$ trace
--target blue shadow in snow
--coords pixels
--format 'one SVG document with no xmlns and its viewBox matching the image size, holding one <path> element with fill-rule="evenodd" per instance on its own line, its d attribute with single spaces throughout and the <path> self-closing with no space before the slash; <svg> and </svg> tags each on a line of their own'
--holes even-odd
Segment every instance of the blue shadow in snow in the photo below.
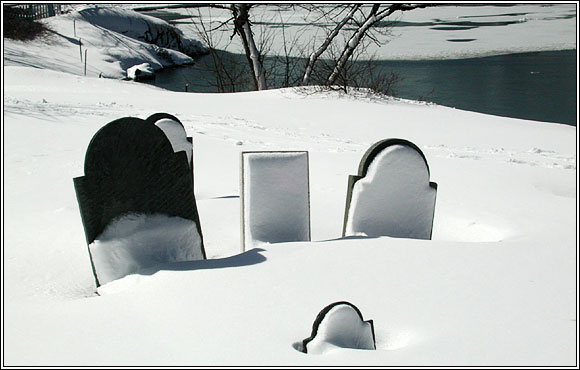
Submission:
<svg viewBox="0 0 580 370">
<path fill-rule="evenodd" d="M 254 248 L 243 253 L 229 257 L 213 259 L 167 263 L 138 271 L 138 274 L 143 275 L 152 275 L 160 271 L 184 271 L 203 270 L 229 268 L 253 265 L 266 261 L 266 257 L 260 254 L 265 249 L 258 248 Z"/>
<path fill-rule="evenodd" d="M 352 236 L 348 236 L 330 239 L 323 240 L 319 241 L 318 242 L 322 243 L 335 241 L 346 240 L 355 240 L 364 239 L 362 240 L 371 239 L 376 239 L 380 237 L 376 236 L 364 236 L 354 235 Z"/>
</svg>

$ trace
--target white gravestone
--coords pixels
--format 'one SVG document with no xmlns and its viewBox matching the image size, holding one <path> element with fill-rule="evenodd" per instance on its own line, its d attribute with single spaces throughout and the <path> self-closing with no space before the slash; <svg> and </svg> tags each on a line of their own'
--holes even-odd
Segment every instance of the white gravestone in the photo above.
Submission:
<svg viewBox="0 0 580 370">
<path fill-rule="evenodd" d="M 400 139 L 388 139 L 377 143 L 370 148 L 361 161 L 358 176 L 351 176 L 349 182 L 349 192 L 347 198 L 343 236 L 353 236 L 357 235 L 373 237 L 384 236 L 421 239 L 431 239 L 437 188 L 437 184 L 429 181 L 430 173 L 425 157 L 418 147 L 408 141 Z"/>
<path fill-rule="evenodd" d="M 310 240 L 310 215 L 308 153 L 304 151 L 296 152 L 242 152 L 241 157 L 241 185 L 242 251 L 249 249 L 256 243 L 263 242 L 272 243 Z"/>
</svg>

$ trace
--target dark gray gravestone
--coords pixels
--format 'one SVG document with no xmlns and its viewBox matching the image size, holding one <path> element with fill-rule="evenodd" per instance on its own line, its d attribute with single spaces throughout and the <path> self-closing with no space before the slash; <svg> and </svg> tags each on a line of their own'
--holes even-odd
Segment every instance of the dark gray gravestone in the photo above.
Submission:
<svg viewBox="0 0 580 370">
<path fill-rule="evenodd" d="M 205 253 L 197 208 L 193 190 L 193 174 L 188 162 L 187 154 L 183 151 L 175 152 L 170 141 L 159 127 L 139 118 L 128 117 L 116 120 L 104 126 L 94 135 L 87 149 L 84 168 L 85 176 L 74 178 L 74 184 L 86 237 L 90 253 L 90 246 L 114 219 L 130 214 L 153 215 L 158 214 L 190 220 L 194 223 L 198 234 L 200 253 L 205 260 Z M 91 254 L 91 260 L 98 286 L 100 286 L 94 259 Z"/>
<path fill-rule="evenodd" d="M 151 123 L 157 126 L 163 130 L 166 136 L 170 141 L 175 152 L 181 151 L 185 151 L 188 157 L 190 166 L 193 170 L 193 141 L 192 137 L 187 137 L 185 129 L 182 123 L 174 116 L 167 113 L 155 113 L 147 118 L 146 121 Z"/>
<path fill-rule="evenodd" d="M 316 354 L 322 354 L 331 349 L 337 348 L 345 348 L 375 350 L 376 344 L 373 319 L 365 321 L 360 311 L 356 306 L 348 302 L 342 301 L 333 303 L 325 307 L 317 316 L 313 324 L 311 336 L 302 341 L 301 351 L 305 353 Z"/>
<path fill-rule="evenodd" d="M 348 189 L 343 229 L 343 236 L 363 235 L 372 237 L 383 236 L 423 239 L 431 239 L 437 189 L 437 184 L 429 181 L 430 173 L 425 156 L 415 144 L 403 139 L 386 139 L 375 144 L 368 149 L 360 162 L 358 175 L 349 177 Z"/>
</svg>

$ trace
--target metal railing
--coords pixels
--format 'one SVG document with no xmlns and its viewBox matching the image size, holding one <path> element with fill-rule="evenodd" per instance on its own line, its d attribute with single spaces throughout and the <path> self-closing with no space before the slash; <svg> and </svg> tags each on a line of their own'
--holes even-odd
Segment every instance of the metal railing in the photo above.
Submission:
<svg viewBox="0 0 580 370">
<path fill-rule="evenodd" d="M 12 4 L 10 5 L 4 5 L 14 10 L 13 15 L 20 18 L 33 19 L 40 19 L 54 16 L 61 13 L 61 4 Z"/>
</svg>

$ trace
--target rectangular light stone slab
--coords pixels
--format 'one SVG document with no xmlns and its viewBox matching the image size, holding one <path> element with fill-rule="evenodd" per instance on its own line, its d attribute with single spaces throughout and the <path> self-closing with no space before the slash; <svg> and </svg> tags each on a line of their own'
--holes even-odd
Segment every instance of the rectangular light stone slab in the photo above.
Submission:
<svg viewBox="0 0 580 370">
<path fill-rule="evenodd" d="M 271 243 L 301 241 L 309 241 L 311 236 L 310 225 L 309 176 L 308 151 L 283 151 L 271 152 L 241 152 L 241 217 L 242 251 L 250 249 L 257 243 L 262 242 Z"/>
</svg>

